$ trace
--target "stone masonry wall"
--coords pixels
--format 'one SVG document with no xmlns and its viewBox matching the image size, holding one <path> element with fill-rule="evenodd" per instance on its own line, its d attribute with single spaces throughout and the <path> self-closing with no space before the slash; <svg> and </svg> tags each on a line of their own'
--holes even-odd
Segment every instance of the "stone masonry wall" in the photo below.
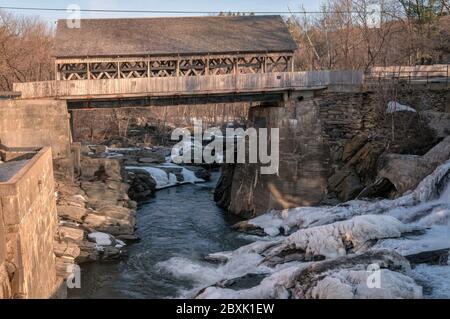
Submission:
<svg viewBox="0 0 450 319">
<path fill-rule="evenodd" d="M 247 218 L 253 217 L 271 209 L 280 209 L 298 206 L 308 206 L 322 204 L 336 204 L 337 200 L 344 201 L 353 198 L 361 192 L 363 188 L 372 182 L 377 173 L 377 160 L 385 152 L 422 155 L 438 142 L 439 136 L 433 133 L 433 127 L 445 125 L 441 117 L 450 112 L 448 89 L 440 87 L 420 87 L 399 86 L 390 89 L 374 87 L 369 90 L 357 92 L 338 92 L 326 91 L 310 99 L 298 100 L 300 93 L 293 94 L 283 107 L 256 107 L 251 109 L 249 115 L 249 126 L 280 127 L 280 168 L 278 176 L 269 175 L 261 176 L 257 165 L 231 165 L 224 167 L 225 176 L 219 185 L 215 196 L 217 203 L 232 213 Z M 386 114 L 387 103 L 394 100 L 417 109 L 418 113 L 402 112 L 391 115 Z M 426 112 L 438 113 L 435 117 L 438 125 L 429 124 L 424 116 Z"/>
<path fill-rule="evenodd" d="M 53 242 L 58 224 L 53 175 L 52 156 L 50 148 L 44 148 L 27 163 L 15 176 L 5 183 L 0 183 L 0 215 L 6 231 L 6 248 L 5 261 L 10 264 L 9 270 L 12 275 L 12 296 L 16 298 L 51 298 L 58 289 L 61 282 L 56 275 L 55 256 L 53 250 Z"/>
<path fill-rule="evenodd" d="M 3 219 L 0 214 L 0 299 L 6 299 L 11 297 L 11 284 L 8 271 L 7 272 L 6 257 L 6 230 L 3 224 Z M 1 215 L 1 210 L 0 213 Z"/>
<path fill-rule="evenodd" d="M 71 141 L 70 136 L 69 115 L 65 101 L 51 100 L 0 100 L 0 142 L 6 146 L 15 147 L 38 147 L 51 146 L 54 159 L 70 158 L 70 144 Z"/>
<path fill-rule="evenodd" d="M 284 107 L 255 107 L 250 110 L 248 127 L 256 127 L 279 128 L 280 142 L 280 162 L 278 175 L 260 175 L 259 165 L 251 164 L 237 164 L 233 176 L 231 191 L 232 195 L 229 210 L 246 217 L 252 217 L 271 209 L 281 209 L 299 206 L 309 206 L 319 204 L 326 194 L 326 188 L 328 172 L 329 153 L 325 145 L 324 133 L 321 121 L 319 117 L 319 106 L 312 96 L 306 96 L 304 91 L 302 94 L 295 94 L 288 99 Z"/>
</svg>

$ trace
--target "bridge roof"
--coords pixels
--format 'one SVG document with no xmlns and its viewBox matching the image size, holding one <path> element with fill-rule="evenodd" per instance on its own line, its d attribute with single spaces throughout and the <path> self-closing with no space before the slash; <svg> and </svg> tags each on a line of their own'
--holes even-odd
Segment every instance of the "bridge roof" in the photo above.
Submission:
<svg viewBox="0 0 450 319">
<path fill-rule="evenodd" d="M 54 55 L 59 58 L 106 57 L 112 56 L 173 55 L 202 55 L 210 53 L 215 54 L 271 52 L 283 52 L 296 50 L 297 46 L 281 16 L 238 16 L 234 17 L 188 17 L 166 18 L 90 19 L 82 19 L 80 28 L 69 28 L 65 20 L 59 20 L 57 25 L 56 40 Z"/>
</svg>

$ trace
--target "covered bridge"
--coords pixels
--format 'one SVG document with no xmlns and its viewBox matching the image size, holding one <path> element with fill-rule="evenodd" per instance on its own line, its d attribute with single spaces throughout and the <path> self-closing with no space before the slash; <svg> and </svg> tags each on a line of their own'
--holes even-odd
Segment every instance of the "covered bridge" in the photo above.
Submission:
<svg viewBox="0 0 450 319">
<path fill-rule="evenodd" d="M 57 80 L 114 79 L 145 78 L 150 77 L 178 77 L 211 75 L 287 72 L 293 71 L 293 53 L 298 48 L 281 16 L 253 16 L 211 17 L 150 18 L 114 19 L 81 19 L 81 28 L 70 28 L 65 20 L 59 20 L 57 26 L 55 50 Z"/>
</svg>

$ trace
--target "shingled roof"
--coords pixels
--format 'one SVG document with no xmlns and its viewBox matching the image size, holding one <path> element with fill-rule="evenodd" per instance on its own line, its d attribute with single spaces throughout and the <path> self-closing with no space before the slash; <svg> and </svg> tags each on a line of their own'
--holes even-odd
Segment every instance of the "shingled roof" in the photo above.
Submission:
<svg viewBox="0 0 450 319">
<path fill-rule="evenodd" d="M 69 29 L 65 20 L 59 20 L 57 25 L 56 40 L 54 55 L 60 58 L 80 57 L 158 55 L 180 55 L 218 53 L 230 53 L 283 52 L 296 50 L 297 46 L 290 34 L 284 21 L 280 16 L 238 16 L 234 17 L 191 17 L 169 18 L 139 18 L 117 19 L 81 19 L 81 28 Z"/>
</svg>

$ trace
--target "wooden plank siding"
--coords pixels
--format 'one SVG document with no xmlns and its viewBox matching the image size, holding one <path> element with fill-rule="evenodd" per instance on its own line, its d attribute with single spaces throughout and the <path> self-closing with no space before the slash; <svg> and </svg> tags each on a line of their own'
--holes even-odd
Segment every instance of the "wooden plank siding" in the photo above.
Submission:
<svg viewBox="0 0 450 319">
<path fill-rule="evenodd" d="M 53 97 L 62 99 L 115 98 L 121 98 L 143 96 L 166 96 L 208 94 L 241 93 L 279 91 L 335 85 L 363 85 L 363 73 L 358 71 L 314 71 L 312 72 L 293 72 L 271 73 L 243 74 L 211 76 L 172 77 L 92 80 L 52 81 L 14 83 L 14 91 L 21 92 L 21 98 L 49 98 Z"/>
</svg>

